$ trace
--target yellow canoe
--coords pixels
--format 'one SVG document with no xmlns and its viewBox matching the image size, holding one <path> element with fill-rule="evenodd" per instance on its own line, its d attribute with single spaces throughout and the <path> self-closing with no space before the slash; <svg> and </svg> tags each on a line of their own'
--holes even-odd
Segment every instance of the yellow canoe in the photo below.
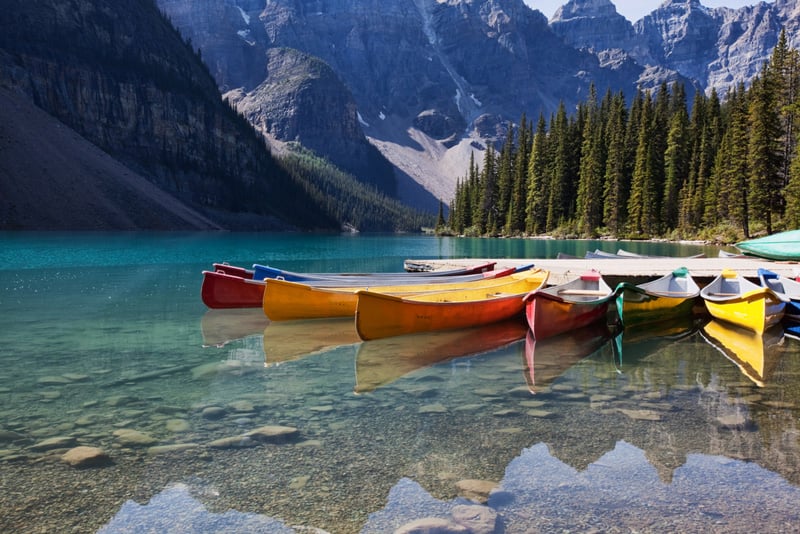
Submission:
<svg viewBox="0 0 800 534">
<path fill-rule="evenodd" d="M 779 361 L 782 351 L 778 348 L 783 342 L 783 328 L 777 325 L 769 328 L 762 334 L 711 319 L 702 329 L 703 336 L 707 341 L 738 367 L 743 374 L 759 387 L 763 387 L 771 376 Z"/>
<path fill-rule="evenodd" d="M 356 329 L 362 340 L 369 340 L 420 332 L 474 327 L 506 320 L 522 314 L 524 307 L 523 297 L 528 293 L 541 287 L 547 282 L 549 271 L 536 270 L 530 272 L 515 274 L 497 285 L 441 292 L 424 293 L 415 295 L 394 295 L 369 291 L 359 291 L 356 318 Z"/>
<path fill-rule="evenodd" d="M 389 294 L 412 295 L 429 292 L 441 292 L 471 288 L 494 287 L 512 280 L 518 280 L 529 275 L 531 271 L 524 271 L 499 278 L 490 278 L 465 282 L 408 284 L 400 285 L 387 285 L 368 287 L 352 287 L 340 288 L 316 287 L 296 282 L 273 279 L 267 281 L 262 303 L 263 311 L 271 321 L 342 317 L 354 317 L 358 302 L 358 292 L 364 290 Z"/>
<path fill-rule="evenodd" d="M 709 312 L 714 318 L 737 325 L 757 333 L 762 333 L 770 327 L 780 322 L 784 314 L 786 300 L 770 289 L 758 285 L 741 276 L 735 271 L 725 268 L 720 275 L 702 289 L 701 295 Z"/>
</svg>

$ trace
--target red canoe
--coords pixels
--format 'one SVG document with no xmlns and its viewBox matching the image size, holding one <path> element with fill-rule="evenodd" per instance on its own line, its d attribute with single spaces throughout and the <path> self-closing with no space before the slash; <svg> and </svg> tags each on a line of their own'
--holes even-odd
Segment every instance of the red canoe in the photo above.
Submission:
<svg viewBox="0 0 800 534">
<path fill-rule="evenodd" d="M 243 308 L 261 307 L 266 283 L 262 281 L 255 281 L 249 278 L 244 278 L 236 275 L 218 271 L 203 271 L 203 280 L 201 288 L 201 298 L 205 305 L 212 309 Z"/>
<path fill-rule="evenodd" d="M 616 294 L 606 283 L 597 271 L 592 270 L 582 274 L 579 278 L 563 284 L 533 291 L 524 297 L 527 321 L 535 339 L 542 339 L 583 327 L 605 318 L 610 304 Z"/>
</svg>

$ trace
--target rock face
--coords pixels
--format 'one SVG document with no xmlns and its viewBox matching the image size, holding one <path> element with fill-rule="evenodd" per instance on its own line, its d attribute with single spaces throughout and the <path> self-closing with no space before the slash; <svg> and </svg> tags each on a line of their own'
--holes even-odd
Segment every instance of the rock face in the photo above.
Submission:
<svg viewBox="0 0 800 534">
<path fill-rule="evenodd" d="M 800 46 L 800 35 L 795 31 L 800 23 L 800 11 L 795 1 L 779 0 L 772 3 L 761 2 L 738 9 L 705 7 L 700 0 L 669 0 L 632 26 L 609 7 L 610 0 L 571 0 L 555 14 L 550 23 L 551 28 L 568 42 L 576 46 L 591 49 L 601 57 L 608 57 L 613 50 L 619 62 L 619 52 L 646 70 L 639 78 L 647 88 L 669 77 L 682 77 L 708 94 L 713 87 L 721 96 L 740 83 L 748 83 L 759 71 L 763 62 L 767 60 L 782 28 L 786 29 L 790 47 Z"/>
<path fill-rule="evenodd" d="M 393 164 L 446 202 L 460 173 L 472 148 L 496 140 L 509 121 L 551 113 L 563 101 L 570 110 L 587 96 L 590 83 L 630 95 L 638 87 L 650 88 L 679 79 L 690 89 L 726 91 L 732 84 L 750 80 L 775 44 L 781 26 L 796 28 L 798 17 L 796 2 L 781 0 L 740 9 L 706 8 L 697 0 L 669 0 L 635 25 L 617 13 L 612 0 L 569 0 L 550 21 L 520 0 L 269 0 L 157 0 L 183 34 L 200 48 L 221 89 L 239 91 L 241 108 L 279 140 L 307 139 L 317 153 L 358 158 L 362 132 Z M 293 83 L 281 84 L 272 67 L 280 55 L 285 62 L 288 54 L 274 50 L 294 49 L 325 62 L 353 98 L 335 98 L 341 89 L 334 83 L 325 84 L 331 92 L 326 98 L 310 90 L 301 93 Z M 319 71 L 320 66 L 308 60 L 293 67 Z M 354 105 L 361 129 L 351 128 Z M 271 102 L 255 114 L 256 100 Z M 331 126 L 330 135 L 322 133 L 326 124 Z"/>
<path fill-rule="evenodd" d="M 446 154 L 453 149 L 460 166 L 468 160 L 469 137 L 474 135 L 474 121 L 494 121 L 517 120 L 524 111 L 532 116 L 555 108 L 562 99 L 571 105 L 584 98 L 591 82 L 633 90 L 617 70 L 603 67 L 594 55 L 567 45 L 548 27 L 546 17 L 517 0 L 330 0 L 322 3 L 293 0 L 239 0 L 233 4 L 222 0 L 159 0 L 159 5 L 179 29 L 202 52 L 223 91 L 238 90 L 240 95 L 257 95 L 282 105 L 267 107 L 273 116 L 258 118 L 279 140 L 292 141 L 297 137 L 321 140 L 313 148 L 331 158 L 361 160 L 359 140 L 363 132 L 395 166 L 448 202 L 460 170 Z M 355 105 L 361 130 L 336 128 L 325 135 L 316 134 L 321 124 L 339 124 L 343 111 L 331 108 L 331 98 L 299 100 L 312 92 L 298 92 L 295 83 L 279 84 L 270 67 L 277 61 L 275 50 L 296 49 L 327 64 L 351 93 L 353 101 L 340 101 L 337 105 Z M 276 127 L 288 121 L 282 110 L 309 105 L 314 109 L 309 112 L 292 111 L 291 116 L 306 118 L 289 129 Z M 238 101 L 250 117 L 256 105 L 244 98 Z M 313 71 L 320 67 L 309 60 L 303 64 Z M 436 186 L 443 181 L 452 182 L 441 192 Z M 338 93 L 334 84 L 327 84 L 329 90 Z"/>
<path fill-rule="evenodd" d="M 315 220 L 327 229 L 339 226 L 310 202 L 293 203 L 290 207 L 284 199 L 304 196 L 302 186 L 281 170 L 250 126 L 221 100 L 219 90 L 204 64 L 150 0 L 137 0 L 130 2 L 59 0 L 47 3 L 10 0 L 0 14 L 0 86 L 31 101 L 80 136 L 126 166 L 130 174 L 137 173 L 181 203 L 214 218 L 225 212 L 251 212 L 260 227 L 282 228 L 297 227 Z M 6 198 L 0 199 L 0 224 L 4 228 L 25 227 L 16 215 L 21 209 Z M 115 184 L 115 175 L 105 183 L 107 196 L 89 200 L 113 202 L 124 213 L 126 189 Z M 62 197 L 58 206 L 49 206 L 63 213 L 82 209 L 80 198 Z M 237 226 L 236 216 L 229 215 L 222 224 L 205 221 L 194 227 Z M 11 181 L 38 180 L 38 189 L 50 187 L 33 173 L 26 176 L 10 175 Z M 99 221 L 98 228 L 119 227 L 110 219 Z M 133 220 L 133 227 L 152 228 L 156 226 Z M 29 161 L 26 166 L 34 169 L 39 161 Z M 304 205 L 311 211 L 298 213 Z"/>
<path fill-rule="evenodd" d="M 292 48 L 274 48 L 267 51 L 266 78 L 249 93 L 241 89 L 228 92 L 224 95 L 257 129 L 271 139 L 298 142 L 306 148 L 327 156 L 334 164 L 372 184 L 391 196 L 395 196 L 396 192 L 392 167 L 367 140 L 358 119 L 357 107 L 351 93 L 329 66 L 315 57 Z"/>
</svg>

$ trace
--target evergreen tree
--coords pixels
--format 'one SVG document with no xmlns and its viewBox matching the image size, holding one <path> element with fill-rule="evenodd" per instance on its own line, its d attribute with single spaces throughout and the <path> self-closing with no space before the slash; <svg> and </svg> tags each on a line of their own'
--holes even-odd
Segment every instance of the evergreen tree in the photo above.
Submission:
<svg viewBox="0 0 800 534">
<path fill-rule="evenodd" d="M 780 34 L 778 42 L 773 50 L 769 63 L 768 75 L 775 91 L 776 105 L 779 117 L 781 131 L 780 144 L 780 154 L 781 160 L 779 173 L 783 181 L 784 186 L 788 183 L 791 163 L 794 157 L 796 142 L 795 128 L 798 94 L 800 90 L 800 52 L 789 48 L 784 28 Z"/>
<path fill-rule="evenodd" d="M 546 231 L 547 217 L 547 205 L 550 195 L 549 188 L 552 180 L 549 171 L 550 165 L 549 159 L 548 138 L 544 116 L 540 114 L 533 140 L 527 175 L 528 175 L 528 187 L 526 207 L 526 231 L 530 234 L 538 234 Z"/>
<path fill-rule="evenodd" d="M 444 211 L 444 204 L 440 199 L 439 206 L 438 215 L 436 225 L 436 230 L 439 231 L 443 230 L 445 226 Z"/>
<path fill-rule="evenodd" d="M 636 154 L 634 172 L 632 178 L 630 196 L 628 202 L 628 227 L 631 232 L 638 235 L 649 234 L 654 231 L 652 214 L 653 204 L 653 188 L 654 184 L 653 173 L 653 128 L 654 124 L 653 117 L 654 111 L 651 95 L 647 91 L 640 118 L 639 135 L 639 141 Z"/>
<path fill-rule="evenodd" d="M 626 172 L 626 142 L 625 144 L 627 113 L 624 96 L 620 94 L 613 99 L 608 120 L 607 134 L 608 138 L 608 152 L 604 180 L 604 205 L 603 212 L 605 224 L 611 232 L 618 235 L 625 225 L 627 212 L 626 207 L 628 198 L 629 184 Z"/>
<path fill-rule="evenodd" d="M 495 234 L 498 230 L 498 193 L 496 169 L 496 158 L 495 151 L 492 145 L 488 145 L 485 154 L 483 166 L 480 179 L 482 187 L 481 202 L 481 209 L 478 213 L 479 217 L 476 221 L 477 230 L 481 234 Z"/>
<path fill-rule="evenodd" d="M 531 148 L 531 130 L 525 115 L 523 113 L 517 137 L 517 146 L 513 168 L 514 172 L 511 188 L 511 195 L 506 224 L 506 234 L 511 235 L 523 232 L 525 228 L 528 166 Z"/>
<path fill-rule="evenodd" d="M 788 228 L 800 228 L 800 157 L 795 157 L 790 167 L 790 179 L 785 191 L 786 207 L 786 212 L 785 221 Z M 800 140 L 796 149 L 796 153 L 800 154 Z"/>
<path fill-rule="evenodd" d="M 583 139 L 580 162 L 579 183 L 577 194 L 577 225 L 580 232 L 585 235 L 592 235 L 596 228 L 602 225 L 603 205 L 602 198 L 604 169 L 605 165 L 600 117 L 600 112 L 596 100 L 596 94 L 594 86 L 592 85 L 586 120 L 584 124 Z"/>
<path fill-rule="evenodd" d="M 748 163 L 750 183 L 748 203 L 750 208 L 751 222 L 754 217 L 765 224 L 767 233 L 772 233 L 774 219 L 781 211 L 781 192 L 783 181 L 780 175 L 781 166 L 780 119 L 775 104 L 776 100 L 775 85 L 766 65 L 760 77 L 751 85 L 749 107 L 749 130 Z"/>
<path fill-rule="evenodd" d="M 497 170 L 497 177 L 498 191 L 496 211 L 496 226 L 492 233 L 496 233 L 505 228 L 508 214 L 510 207 L 512 192 L 512 183 L 514 176 L 514 162 L 516 149 L 514 143 L 514 130 L 513 125 L 509 125 L 505 141 L 501 149 Z"/>
<path fill-rule="evenodd" d="M 689 172 L 689 154 L 690 150 L 689 119 L 684 93 L 677 83 L 675 93 L 672 100 L 673 104 L 669 124 L 666 147 L 664 155 L 664 182 L 661 219 L 665 230 L 671 230 L 678 227 L 679 215 L 679 193 L 684 186 Z"/>
<path fill-rule="evenodd" d="M 570 164 L 568 160 L 570 153 L 569 124 L 563 101 L 559 106 L 557 114 L 550 133 L 553 151 L 552 170 L 547 209 L 546 231 L 553 230 L 565 222 L 569 215 L 569 206 L 571 202 L 569 195 L 570 188 L 568 183 Z"/>
</svg>

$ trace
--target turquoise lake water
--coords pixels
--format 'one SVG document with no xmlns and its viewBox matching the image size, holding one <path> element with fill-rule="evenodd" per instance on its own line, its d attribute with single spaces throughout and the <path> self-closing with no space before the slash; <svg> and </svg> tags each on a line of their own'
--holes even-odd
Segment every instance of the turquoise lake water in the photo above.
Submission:
<svg viewBox="0 0 800 534">
<path fill-rule="evenodd" d="M 200 300 L 201 271 L 217 260 L 247 266 L 255 262 L 304 271 L 398 271 L 407 258 L 553 258 L 560 252 L 579 256 L 596 248 L 664 255 L 717 254 L 715 247 L 617 242 L 439 238 L 426 236 L 339 236 L 151 233 L 35 234 L 0 234 L 0 495 L 0 532 L 392 532 L 415 521 L 459 523 L 463 532 L 791 532 L 800 522 L 800 341 L 774 329 L 759 339 L 703 319 L 639 331 L 590 328 L 541 342 L 530 339 L 524 323 L 514 322 L 478 329 L 360 343 L 349 320 L 269 324 L 260 310 L 209 311 Z M 77 469 L 61 460 L 66 451 L 80 445 L 101 448 L 109 459 L 96 467 Z M 245 435 L 263 428 L 289 433 L 283 438 L 254 439 Z"/>
</svg>

